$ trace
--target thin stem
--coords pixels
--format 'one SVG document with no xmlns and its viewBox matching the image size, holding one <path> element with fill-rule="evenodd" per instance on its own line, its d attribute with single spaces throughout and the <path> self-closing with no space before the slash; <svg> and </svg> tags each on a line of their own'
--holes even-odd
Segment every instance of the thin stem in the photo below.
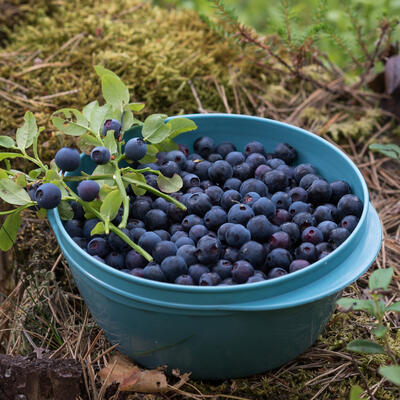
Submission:
<svg viewBox="0 0 400 400">
<path fill-rule="evenodd" d="M 35 135 L 34 139 L 33 140 L 33 147 L 34 157 L 38 162 L 41 169 L 45 171 L 47 170 L 47 168 L 42 162 L 39 157 L 38 152 L 38 135 Z"/>
<path fill-rule="evenodd" d="M 4 211 L 0 212 L 0 215 L 5 215 L 10 214 L 17 213 L 25 209 L 26 208 L 36 205 L 36 202 L 33 202 L 33 201 L 12 210 Z"/>
<path fill-rule="evenodd" d="M 126 227 L 129 215 L 129 198 L 127 195 L 125 187 L 123 183 L 117 159 L 113 163 L 113 164 L 115 168 L 114 178 L 120 191 L 123 202 L 123 213 L 121 222 L 118 227 L 122 229 Z"/>
<path fill-rule="evenodd" d="M 71 176 L 64 176 L 63 180 L 69 182 L 77 181 L 81 181 L 90 179 L 91 180 L 99 180 L 114 179 L 114 175 L 110 174 L 106 174 L 102 175 L 91 175 Z"/>
</svg>

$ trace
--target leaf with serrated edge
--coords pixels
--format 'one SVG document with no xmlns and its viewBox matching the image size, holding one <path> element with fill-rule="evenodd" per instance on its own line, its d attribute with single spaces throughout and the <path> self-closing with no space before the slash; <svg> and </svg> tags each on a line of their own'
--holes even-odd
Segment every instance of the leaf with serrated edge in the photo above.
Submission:
<svg viewBox="0 0 400 400">
<path fill-rule="evenodd" d="M 393 274 L 393 270 L 392 268 L 389 268 L 385 269 L 379 269 L 374 271 L 371 275 L 369 279 L 369 287 L 371 290 L 382 289 L 386 290 L 388 287 L 392 278 Z"/>
<path fill-rule="evenodd" d="M 373 342 L 373 341 L 361 339 L 356 339 L 358 340 L 354 340 L 347 345 L 348 350 L 360 353 L 373 354 L 386 354 L 386 353 L 383 347 L 377 343 Z"/>
<path fill-rule="evenodd" d="M 31 200 L 26 190 L 22 188 L 13 181 L 9 179 L 0 179 L 0 196 L 5 202 L 16 205 L 24 205 L 32 201 Z"/>
<path fill-rule="evenodd" d="M 59 204 L 57 208 L 58 208 L 58 210 L 61 220 L 70 220 L 74 218 L 74 213 L 72 208 L 68 201 L 64 200 L 62 200 Z"/>
<path fill-rule="evenodd" d="M 378 371 L 378 372 L 388 380 L 393 383 L 400 386 L 400 365 L 392 365 L 388 366 L 381 366 Z"/>
<path fill-rule="evenodd" d="M 157 183 L 160 190 L 166 193 L 171 193 L 179 191 L 179 189 L 183 186 L 183 182 L 181 177 L 177 174 L 175 173 L 172 178 L 168 178 L 162 175 L 159 175 L 157 179 Z"/>
<path fill-rule="evenodd" d="M 169 137 L 170 131 L 170 125 L 164 123 L 164 121 L 167 116 L 163 114 L 153 114 L 146 118 L 143 125 L 142 130 L 142 135 L 144 139 L 154 144 L 160 143 L 164 140 Z"/>
<path fill-rule="evenodd" d="M 103 202 L 100 208 L 100 212 L 103 218 L 105 219 L 109 218 L 109 221 L 113 220 L 117 215 L 122 202 L 121 194 L 119 190 L 114 190 L 111 192 L 105 197 Z"/>
<path fill-rule="evenodd" d="M 24 117 L 24 123 L 21 127 L 17 129 L 16 136 L 16 142 L 18 147 L 21 151 L 25 151 L 25 149 L 31 146 L 35 137 L 37 136 L 38 132 L 36 121 L 36 119 L 32 112 L 28 111 Z"/>
<path fill-rule="evenodd" d="M 0 147 L 9 148 L 11 148 L 15 146 L 15 142 L 14 141 L 11 137 L 5 136 L 0 136 Z"/>
<path fill-rule="evenodd" d="M 17 235 L 21 222 L 21 218 L 20 213 L 16 212 L 15 213 L 8 215 L 5 220 L 0 230 L 0 249 L 3 251 L 8 251 L 12 246 L 16 239 Z"/>
</svg>

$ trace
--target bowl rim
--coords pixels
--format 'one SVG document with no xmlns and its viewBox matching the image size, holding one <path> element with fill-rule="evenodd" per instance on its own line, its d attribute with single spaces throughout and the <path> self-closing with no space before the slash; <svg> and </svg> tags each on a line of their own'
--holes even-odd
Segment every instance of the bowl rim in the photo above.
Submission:
<svg viewBox="0 0 400 400">
<path fill-rule="evenodd" d="M 192 119 L 195 121 L 201 119 L 237 119 L 250 121 L 256 121 L 279 127 L 284 127 L 297 132 L 321 143 L 326 146 L 349 164 L 356 174 L 361 184 L 364 199 L 363 204 L 363 212 L 355 229 L 341 245 L 327 256 L 311 264 L 305 268 L 274 279 L 269 279 L 260 282 L 239 284 L 227 286 L 199 286 L 195 285 L 191 286 L 182 285 L 166 282 L 160 282 L 134 276 L 116 269 L 106 264 L 95 259 L 75 243 L 66 231 L 59 215 L 57 207 L 48 211 L 49 215 L 50 224 L 55 223 L 65 238 L 81 257 L 107 273 L 139 285 L 156 289 L 164 289 L 175 292 L 202 293 L 225 293 L 246 291 L 252 288 L 257 289 L 264 287 L 266 291 L 269 288 L 292 280 L 307 274 L 312 275 L 313 271 L 320 268 L 334 258 L 345 252 L 352 245 L 352 240 L 360 231 L 365 224 L 368 212 L 369 204 L 369 195 L 366 183 L 361 173 L 353 161 L 344 152 L 328 141 L 313 133 L 293 125 L 283 122 L 261 117 L 238 114 L 212 113 L 208 114 L 186 114 L 168 117 L 166 121 L 173 119 L 182 117 Z M 136 126 L 125 131 L 125 133 L 135 130 Z"/>
</svg>

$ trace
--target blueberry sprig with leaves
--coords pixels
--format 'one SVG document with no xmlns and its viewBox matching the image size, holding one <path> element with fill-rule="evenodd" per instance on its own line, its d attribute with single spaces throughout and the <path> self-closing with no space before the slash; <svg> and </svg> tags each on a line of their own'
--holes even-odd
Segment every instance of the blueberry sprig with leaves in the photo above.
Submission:
<svg viewBox="0 0 400 400">
<path fill-rule="evenodd" d="M 134 117 L 134 112 L 142 111 L 144 104 L 131 102 L 128 89 L 116 74 L 100 66 L 94 68 L 101 79 L 103 97 L 106 103 L 100 106 L 97 100 L 85 106 L 82 111 L 71 108 L 64 108 L 55 112 L 52 116 L 52 121 L 57 130 L 63 134 L 77 137 L 77 143 L 81 151 L 90 155 L 96 167 L 90 175 L 83 172 L 77 173 L 81 160 L 79 152 L 75 149 L 64 147 L 57 152 L 54 162 L 47 165 L 40 160 L 38 152 L 38 137 L 44 128 L 38 128 L 34 115 L 30 112 L 25 113 L 24 124 L 17 131 L 15 140 L 7 136 L 0 136 L 0 146 L 7 150 L 0 153 L 0 161 L 4 161 L 5 168 L 0 169 L 0 198 L 6 202 L 18 207 L 0 213 L 7 216 L 0 231 L 0 247 L 4 252 L 11 247 L 16 238 L 21 221 L 21 211 L 32 206 L 38 206 L 42 215 L 46 209 L 57 207 L 62 220 L 72 219 L 74 215 L 70 202 L 75 201 L 81 205 L 85 213 L 85 218 L 97 218 L 101 221 L 92 229 L 91 234 L 107 234 L 113 232 L 149 261 L 153 260 L 151 255 L 132 241 L 124 231 L 127 225 L 129 213 L 129 197 L 127 193 L 128 186 L 135 195 L 143 195 L 148 191 L 176 205 L 179 209 L 186 210 L 185 206 L 168 194 L 178 191 L 182 186 L 182 178 L 176 173 L 169 177 L 150 167 L 134 168 L 138 164 L 146 164 L 154 162 L 158 152 L 179 149 L 173 140 L 178 134 L 196 129 L 195 123 L 187 118 L 175 118 L 166 122 L 166 114 L 155 114 L 148 116 L 143 123 Z M 10 160 L 20 157 L 26 159 L 35 167 L 27 173 L 13 169 Z M 124 132 L 135 126 L 139 128 L 142 136 L 126 140 Z M 157 189 L 146 182 L 144 173 L 157 174 Z M 121 221 L 116 227 L 113 223 L 122 205 L 123 210 Z M 78 183 L 76 194 L 68 185 L 72 182 Z M 64 173 L 74 171 L 70 176 Z"/>
<path fill-rule="evenodd" d="M 379 373 L 392 383 L 400 386 L 400 361 L 391 347 L 389 339 L 390 327 L 384 323 L 384 318 L 386 313 L 391 312 L 400 313 L 400 302 L 396 302 L 387 306 L 383 299 L 384 292 L 387 291 L 393 275 L 393 268 L 380 269 L 373 272 L 369 279 L 369 288 L 371 292 L 369 299 L 341 298 L 336 303 L 345 310 L 363 311 L 369 314 L 375 318 L 375 322 L 371 325 L 371 334 L 378 340 L 358 339 L 354 340 L 347 344 L 347 349 L 354 352 L 370 354 L 386 354 L 391 360 L 393 364 L 380 366 Z M 351 399 L 356 399 L 357 387 Z"/>
</svg>

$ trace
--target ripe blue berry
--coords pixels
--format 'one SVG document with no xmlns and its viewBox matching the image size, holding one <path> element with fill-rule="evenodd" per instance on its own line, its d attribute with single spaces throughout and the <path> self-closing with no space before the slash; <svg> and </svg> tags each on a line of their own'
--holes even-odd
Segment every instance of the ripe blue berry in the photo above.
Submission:
<svg viewBox="0 0 400 400">
<path fill-rule="evenodd" d="M 150 263 L 144 267 L 143 272 L 143 278 L 147 279 L 161 282 L 165 282 L 166 278 L 163 272 L 160 267 L 160 265 L 153 262 Z"/>
<path fill-rule="evenodd" d="M 188 198 L 186 203 L 187 207 L 187 212 L 190 214 L 195 214 L 201 217 L 203 217 L 204 216 L 206 212 L 210 210 L 212 206 L 211 202 L 208 196 L 204 193 L 194 193 Z"/>
<path fill-rule="evenodd" d="M 310 262 L 306 260 L 298 259 L 296 259 L 290 264 L 289 268 L 289 272 L 292 273 L 302 269 L 305 268 L 310 265 Z"/>
<path fill-rule="evenodd" d="M 357 225 L 360 219 L 353 215 L 347 215 L 341 220 L 340 225 L 341 227 L 345 228 L 349 231 L 352 232 L 355 228 Z"/>
<path fill-rule="evenodd" d="M 214 286 L 218 285 L 221 281 L 221 279 L 217 273 L 213 272 L 210 272 L 202 274 L 199 280 L 199 286 Z"/>
<path fill-rule="evenodd" d="M 147 146 L 143 139 L 141 138 L 136 137 L 131 139 L 126 143 L 124 151 L 127 158 L 128 159 L 133 161 L 137 161 L 143 158 L 146 154 L 147 150 Z"/>
<path fill-rule="evenodd" d="M 72 171 L 78 168 L 80 164 L 80 157 L 79 152 L 75 149 L 64 147 L 57 152 L 55 158 L 55 162 L 58 167 L 63 171 Z"/>
<path fill-rule="evenodd" d="M 179 167 L 179 168 L 183 169 L 186 162 L 186 157 L 184 153 L 182 151 L 178 150 L 174 150 L 167 153 L 166 158 L 167 161 L 174 161 Z"/>
<path fill-rule="evenodd" d="M 286 175 L 281 171 L 277 170 L 273 170 L 269 172 L 267 172 L 264 176 L 264 181 L 267 186 L 270 193 L 274 193 L 278 191 L 282 191 L 287 187 L 288 183 L 288 179 Z"/>
<path fill-rule="evenodd" d="M 278 232 L 273 233 L 269 239 L 269 242 L 271 250 L 276 248 L 280 248 L 289 249 L 291 244 L 291 242 L 289 234 L 285 232 L 281 231 L 276 231 Z"/>
<path fill-rule="evenodd" d="M 83 200 L 88 202 L 92 201 L 97 198 L 100 188 L 99 184 L 95 181 L 91 180 L 84 180 L 78 185 L 77 190 L 79 197 Z"/>
<path fill-rule="evenodd" d="M 125 267 L 125 259 L 124 255 L 116 251 L 111 251 L 105 258 L 105 263 L 110 266 L 117 269 L 121 269 Z"/>
<path fill-rule="evenodd" d="M 87 249 L 89 254 L 93 256 L 96 255 L 103 258 L 108 254 L 110 249 L 107 242 L 104 238 L 98 237 L 91 239 L 88 244 Z"/>
<path fill-rule="evenodd" d="M 152 232 L 144 232 L 140 237 L 138 241 L 139 246 L 141 247 L 148 252 L 151 253 L 153 252 L 157 244 L 157 243 L 161 241 L 161 239 L 156 233 Z M 139 229 L 141 228 L 137 228 L 135 229 Z"/>
<path fill-rule="evenodd" d="M 265 262 L 266 255 L 264 247 L 260 243 L 253 241 L 248 241 L 241 246 L 239 253 L 239 258 L 247 261 L 254 267 L 262 267 Z"/>
<path fill-rule="evenodd" d="M 216 148 L 214 140 L 211 137 L 205 136 L 199 138 L 195 141 L 193 145 L 194 151 L 202 156 L 203 158 L 207 158 L 210 154 L 215 152 L 215 148 Z"/>
<path fill-rule="evenodd" d="M 287 163 L 287 164 L 291 164 L 292 163 L 296 160 L 297 156 L 297 152 L 290 144 L 286 143 L 280 143 L 275 147 L 274 152 L 275 156 L 281 159 Z"/>
<path fill-rule="evenodd" d="M 102 134 L 105 136 L 109 130 L 113 130 L 114 132 L 114 136 L 116 139 L 119 138 L 121 132 L 121 128 L 122 128 L 121 124 L 118 120 L 114 119 L 109 119 L 105 121 L 102 130 Z"/>
<path fill-rule="evenodd" d="M 250 178 L 243 182 L 240 188 L 240 194 L 243 196 L 248 193 L 251 192 L 255 192 L 259 194 L 262 198 L 268 194 L 268 189 L 266 185 L 261 181 L 257 179 L 253 178 Z"/>
<path fill-rule="evenodd" d="M 313 204 L 322 204 L 328 202 L 331 197 L 332 190 L 329 183 L 322 179 L 317 179 L 312 182 L 310 186 L 306 189 L 308 194 L 308 200 Z"/>
<path fill-rule="evenodd" d="M 223 190 L 225 191 L 232 190 L 239 191 L 241 186 L 242 182 L 240 179 L 232 177 L 226 180 L 223 185 Z"/>
<path fill-rule="evenodd" d="M 312 226 L 305 228 L 302 233 L 302 241 L 305 242 L 313 243 L 315 245 L 322 242 L 324 238 L 323 237 L 323 233 L 317 228 L 313 226 Z"/>
<path fill-rule="evenodd" d="M 229 260 L 221 259 L 220 259 L 215 267 L 213 267 L 212 272 L 214 272 L 218 274 L 222 280 L 227 278 L 232 277 L 232 264 Z"/>
<path fill-rule="evenodd" d="M 240 203 L 240 202 L 242 198 L 241 194 L 237 191 L 235 190 L 227 190 L 222 194 L 221 201 L 221 205 L 225 210 L 229 210 L 234 204 Z"/>
<path fill-rule="evenodd" d="M 205 214 L 204 219 L 204 223 L 205 225 L 208 229 L 216 232 L 220 226 L 227 222 L 227 216 L 226 212 L 220 207 L 218 206 L 214 206 Z"/>
<path fill-rule="evenodd" d="M 197 255 L 198 261 L 202 264 L 208 265 L 211 264 L 215 264 L 219 260 L 222 249 L 221 242 L 216 238 L 206 235 L 199 240 L 197 244 L 197 250 L 198 248 Z"/>
<path fill-rule="evenodd" d="M 143 268 L 146 266 L 147 262 L 145 258 L 140 254 L 134 250 L 130 250 L 126 255 L 125 260 L 126 267 L 131 270 L 135 268 Z"/>
<path fill-rule="evenodd" d="M 271 279 L 278 278 L 287 274 L 287 272 L 285 269 L 278 267 L 274 267 L 276 268 L 272 268 L 269 272 L 268 270 L 267 279 Z"/>
<path fill-rule="evenodd" d="M 338 227 L 340 228 L 333 229 L 330 233 L 329 236 L 329 240 L 328 240 L 333 249 L 335 249 L 341 245 L 350 235 L 350 233 L 347 229 Z"/>
<path fill-rule="evenodd" d="M 250 142 L 245 146 L 244 153 L 246 156 L 246 157 L 250 155 L 252 153 L 256 153 L 265 154 L 265 149 L 263 144 L 257 141 L 253 141 L 251 142 Z"/>
<path fill-rule="evenodd" d="M 289 268 L 290 264 L 292 261 L 292 257 L 289 251 L 285 249 L 281 248 L 276 248 L 271 251 L 267 256 L 266 262 L 268 267 L 270 268 L 279 267 L 283 268 L 287 270 Z"/>
<path fill-rule="evenodd" d="M 188 270 L 188 273 L 192 278 L 195 283 L 195 284 L 199 284 L 200 277 L 204 274 L 210 272 L 209 268 L 207 266 L 200 264 L 193 264 L 195 265 L 191 265 Z"/>
<path fill-rule="evenodd" d="M 311 263 L 312 263 L 317 260 L 318 253 L 314 244 L 308 242 L 304 242 L 300 244 L 300 246 L 295 249 L 295 255 L 296 259 L 300 259 L 305 260 Z"/>
<path fill-rule="evenodd" d="M 296 167 L 295 168 L 294 176 L 296 181 L 299 183 L 300 181 L 305 175 L 310 174 L 316 174 L 317 171 L 316 170 L 311 164 L 303 163 L 305 164 L 300 164 Z"/>
<path fill-rule="evenodd" d="M 162 240 L 156 244 L 152 253 L 152 255 L 154 259 L 157 263 L 161 263 L 163 259 L 167 258 L 165 257 L 173 256 L 177 254 L 177 248 L 174 242 Z"/>
<path fill-rule="evenodd" d="M 331 189 L 332 191 L 330 200 L 333 204 L 337 204 L 340 199 L 345 195 L 347 194 L 351 194 L 351 190 L 350 185 L 346 182 L 342 180 L 338 180 L 330 183 Z"/>
<path fill-rule="evenodd" d="M 242 181 L 244 181 L 251 178 L 252 176 L 252 169 L 248 163 L 244 162 L 233 167 L 233 177 L 238 179 Z"/>
<path fill-rule="evenodd" d="M 146 213 L 144 221 L 147 229 L 151 231 L 153 231 L 159 229 L 166 229 L 168 226 L 168 219 L 167 214 L 163 211 L 159 209 L 151 209 Z"/>
<path fill-rule="evenodd" d="M 345 194 L 339 201 L 337 207 L 338 212 L 342 218 L 348 215 L 353 215 L 359 218 L 361 216 L 363 209 L 363 204 L 359 198 L 355 195 L 349 194 Z"/>
<path fill-rule="evenodd" d="M 216 150 L 222 157 L 226 157 L 227 154 L 231 152 L 236 151 L 236 146 L 229 142 L 222 142 L 217 146 Z"/>
<path fill-rule="evenodd" d="M 107 163 L 110 159 L 111 155 L 109 149 L 105 147 L 104 147 L 99 146 L 94 148 L 91 152 L 91 158 L 95 163 L 99 165 L 103 165 Z"/>
<path fill-rule="evenodd" d="M 208 173 L 210 180 L 216 183 L 222 183 L 233 176 L 233 171 L 232 167 L 228 162 L 223 160 L 219 160 L 212 164 L 208 171 Z"/>
<path fill-rule="evenodd" d="M 197 224 L 192 226 L 189 231 L 189 238 L 190 238 L 195 242 L 196 242 L 201 238 L 206 235 L 207 235 L 208 231 L 208 230 L 205 226 L 201 224 Z"/>
<path fill-rule="evenodd" d="M 51 209 L 56 207 L 60 203 L 62 195 L 60 189 L 55 185 L 50 183 L 41 184 L 36 191 L 35 196 L 37 203 L 40 208 Z"/>
<path fill-rule="evenodd" d="M 242 225 L 238 224 L 233 224 L 227 228 L 225 235 L 225 239 L 228 245 L 232 246 L 239 247 L 250 240 L 251 236 L 250 231 L 247 229 Z"/>
<path fill-rule="evenodd" d="M 275 215 L 276 211 L 276 207 L 274 203 L 269 199 L 265 197 L 261 197 L 258 201 L 257 199 L 252 206 L 255 215 L 263 215 L 267 217 L 267 218 L 271 218 Z"/>
<path fill-rule="evenodd" d="M 252 265 L 248 262 L 245 260 L 239 260 L 234 263 L 232 269 L 232 277 L 234 281 L 240 284 L 246 282 L 250 277 L 254 275 L 254 269 Z"/>
<path fill-rule="evenodd" d="M 247 224 L 247 229 L 249 230 L 252 239 L 261 243 L 268 241 L 270 237 L 274 232 L 278 230 L 278 228 L 269 222 L 265 215 L 257 215 L 250 219 Z"/>
<path fill-rule="evenodd" d="M 176 278 L 174 283 L 176 284 L 183 285 L 193 285 L 195 284 L 193 278 L 189 275 L 181 275 Z"/>
<path fill-rule="evenodd" d="M 174 282 L 178 276 L 187 274 L 188 270 L 187 265 L 185 261 L 182 257 L 176 256 L 169 256 L 162 261 L 160 267 L 164 274 L 168 282 Z"/>
<path fill-rule="evenodd" d="M 181 246 L 177 250 L 176 255 L 182 257 L 185 261 L 188 266 L 194 265 L 194 264 L 198 263 L 197 254 L 197 248 L 193 245 L 189 244 Z"/>
<path fill-rule="evenodd" d="M 246 225 L 249 220 L 255 215 L 254 212 L 251 207 L 245 204 L 234 204 L 230 209 L 227 216 L 228 220 L 230 223 Z"/>
</svg>

